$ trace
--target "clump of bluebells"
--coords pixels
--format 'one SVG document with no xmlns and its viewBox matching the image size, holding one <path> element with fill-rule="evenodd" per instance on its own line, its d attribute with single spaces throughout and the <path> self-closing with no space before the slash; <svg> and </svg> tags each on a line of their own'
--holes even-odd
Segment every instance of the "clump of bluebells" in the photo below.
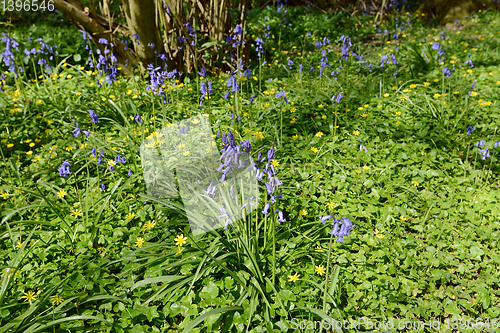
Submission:
<svg viewBox="0 0 500 333">
<path fill-rule="evenodd" d="M 283 195 L 278 193 L 278 188 L 283 184 L 277 176 L 272 162 L 275 156 L 274 146 L 269 149 L 266 156 L 262 156 L 262 152 L 259 152 L 256 162 L 250 155 L 251 145 L 248 140 L 243 141 L 238 144 L 235 140 L 232 131 L 226 133 L 222 134 L 222 146 L 220 159 L 221 163 L 217 170 L 221 174 L 220 183 L 225 183 L 228 174 L 241 172 L 246 169 L 248 170 L 252 169 L 255 173 L 255 178 L 260 182 L 264 182 L 267 193 L 270 197 L 270 201 L 266 203 L 262 212 L 263 216 L 269 214 L 272 205 L 276 203 L 278 199 L 283 199 Z M 215 195 L 216 186 L 212 180 L 205 192 L 208 195 Z M 281 223 L 286 221 L 281 210 L 277 209 L 273 212 L 278 214 L 278 222 Z M 248 201 L 242 204 L 241 211 L 248 205 L 255 206 L 253 202 L 256 198 L 252 196 Z M 220 208 L 223 214 L 219 217 L 228 217 L 225 227 L 225 230 L 230 220 L 227 212 L 222 206 Z M 230 188 L 231 196 L 234 192 L 234 188 Z M 221 133 L 219 129 L 217 136 Z"/>
</svg>

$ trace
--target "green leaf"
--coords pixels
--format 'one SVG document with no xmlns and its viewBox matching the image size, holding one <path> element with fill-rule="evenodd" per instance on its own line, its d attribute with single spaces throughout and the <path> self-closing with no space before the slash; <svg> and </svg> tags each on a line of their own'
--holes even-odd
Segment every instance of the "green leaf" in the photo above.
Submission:
<svg viewBox="0 0 500 333">
<path fill-rule="evenodd" d="M 215 314 L 225 312 L 240 311 L 244 310 L 242 307 L 238 306 L 235 306 L 231 307 L 225 307 L 221 308 L 213 309 L 205 313 L 198 317 L 187 325 L 182 332 L 183 333 L 187 333 L 189 332 L 195 327 L 202 322 L 208 317 Z"/>
</svg>

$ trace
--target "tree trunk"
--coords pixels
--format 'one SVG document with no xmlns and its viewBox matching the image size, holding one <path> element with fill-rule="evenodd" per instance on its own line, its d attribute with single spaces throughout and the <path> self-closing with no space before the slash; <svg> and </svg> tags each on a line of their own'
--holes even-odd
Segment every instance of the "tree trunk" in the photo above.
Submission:
<svg viewBox="0 0 500 333">
<path fill-rule="evenodd" d="M 109 26 L 103 26 L 99 21 L 105 21 L 105 19 L 97 17 L 91 17 L 89 9 L 84 7 L 78 0 L 71 0 L 71 3 L 60 0 L 54 0 L 54 6 L 75 24 L 79 29 L 87 32 L 92 35 L 94 44 L 104 53 L 104 46 L 96 40 L 100 38 L 104 38 L 114 44 L 113 51 L 117 60 L 118 67 L 121 67 L 121 72 L 128 75 L 131 74 L 131 66 L 136 64 L 136 60 L 135 55 L 131 54 L 124 48 L 126 47 L 117 36 L 113 34 Z M 126 27 L 120 26 L 115 29 L 126 33 Z M 111 28 L 113 28 L 112 23 Z"/>
</svg>

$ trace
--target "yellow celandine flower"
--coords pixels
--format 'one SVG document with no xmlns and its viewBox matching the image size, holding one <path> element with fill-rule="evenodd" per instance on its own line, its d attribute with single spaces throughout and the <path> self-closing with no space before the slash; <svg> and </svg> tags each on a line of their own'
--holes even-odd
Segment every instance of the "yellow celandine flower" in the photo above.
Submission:
<svg viewBox="0 0 500 333">
<path fill-rule="evenodd" d="M 400 110 L 399 112 L 398 110 L 396 113 L 397 116 L 400 116 L 401 114 Z"/>
<path fill-rule="evenodd" d="M 317 106 L 319 107 L 317 108 L 323 108 L 323 105 L 321 104 Z"/>
<path fill-rule="evenodd" d="M 280 162 L 279 164 L 279 161 L 274 160 L 270 163 L 275 167 L 279 166 Z"/>
<path fill-rule="evenodd" d="M 35 300 L 38 295 L 39 294 L 35 294 L 35 292 L 31 291 L 27 292 L 29 293 L 24 293 L 24 296 L 20 297 L 25 299 L 24 302 L 29 301 L 30 305 L 31 305 L 33 300 Z"/>
<path fill-rule="evenodd" d="M 141 248 L 145 241 L 144 238 L 140 237 L 138 237 L 135 243 L 137 247 Z"/>
<path fill-rule="evenodd" d="M 110 168 L 116 165 L 116 162 L 113 160 L 108 160 L 108 161 L 107 163 Z"/>
<path fill-rule="evenodd" d="M 327 202 L 326 205 L 330 210 L 333 210 L 335 206 L 335 204 L 331 202 Z"/>
<path fill-rule="evenodd" d="M 477 96 L 479 94 L 477 92 L 473 91 L 471 91 L 470 96 L 473 97 Z"/>
<path fill-rule="evenodd" d="M 18 242 L 15 248 L 18 249 L 20 249 L 22 246 L 24 242 Z"/>
<path fill-rule="evenodd" d="M 356 169 L 355 172 L 359 174 L 360 173 L 362 172 L 360 170 Z"/>
<path fill-rule="evenodd" d="M 415 89 L 417 87 L 416 84 L 411 84 L 410 87 L 411 89 Z"/>
<path fill-rule="evenodd" d="M 57 198 L 63 198 L 67 193 L 64 189 L 60 189 L 58 193 L 57 191 Z"/>
<path fill-rule="evenodd" d="M 299 216 L 300 215 L 304 216 L 307 215 L 307 211 L 305 210 L 300 210 L 299 212 Z"/>
<path fill-rule="evenodd" d="M 369 115 L 365 113 L 364 113 L 359 116 L 363 117 L 367 117 Z"/>
<path fill-rule="evenodd" d="M 322 119 L 326 119 L 328 117 L 326 115 L 322 115 Z"/>
<path fill-rule="evenodd" d="M 184 151 L 183 154 L 183 156 L 188 156 L 190 153 L 190 151 Z"/>
<path fill-rule="evenodd" d="M 8 145 L 7 143 L 7 148 L 10 148 L 14 146 L 14 144 L 10 143 Z"/>
<path fill-rule="evenodd" d="M 292 282 L 297 282 L 295 281 L 299 280 L 299 278 L 300 274 L 295 273 L 294 275 L 289 275 L 288 278 L 289 280 L 287 281 Z"/>
<path fill-rule="evenodd" d="M 419 186 L 419 185 L 418 181 L 415 181 L 415 180 L 411 182 L 414 186 Z"/>
<path fill-rule="evenodd" d="M 360 135 L 360 131 L 358 130 L 356 130 L 352 132 L 354 135 L 359 136 Z"/>
<path fill-rule="evenodd" d="M 317 137 L 321 137 L 325 134 L 324 133 L 320 131 L 321 132 L 318 132 L 314 135 Z"/>
<path fill-rule="evenodd" d="M 63 298 L 57 295 L 54 297 L 53 297 L 51 301 L 53 305 L 57 305 L 61 304 L 64 300 Z"/>
<path fill-rule="evenodd" d="M 369 170 L 369 167 L 365 165 L 366 166 L 363 166 L 364 171 L 365 170 Z"/>
<path fill-rule="evenodd" d="M 293 135 L 292 137 L 293 139 L 297 139 L 298 137 L 297 133 L 296 135 Z"/>
<path fill-rule="evenodd" d="M 127 220 L 130 220 L 134 218 L 135 217 L 135 213 L 129 213 L 126 217 Z"/>
<path fill-rule="evenodd" d="M 385 237 L 385 236 L 381 234 L 375 236 L 380 239 L 386 238 Z"/>
<path fill-rule="evenodd" d="M 324 266 L 322 265 L 318 266 L 315 266 L 315 271 L 318 275 L 323 276 L 321 275 L 325 274 L 326 270 Z"/>
<path fill-rule="evenodd" d="M 405 221 L 408 219 L 406 218 L 405 218 L 402 214 L 400 217 L 401 220 Z"/>
<path fill-rule="evenodd" d="M 424 82 L 425 87 L 426 86 L 429 86 L 431 84 L 428 82 Z"/>
<path fill-rule="evenodd" d="M 382 108 L 384 106 L 382 105 L 377 105 L 377 108 Z"/>
<path fill-rule="evenodd" d="M 292 118 L 290 122 L 292 124 L 293 124 L 298 120 L 296 118 Z"/>
<path fill-rule="evenodd" d="M 315 147 L 312 147 L 310 148 L 312 152 L 313 150 L 314 153 L 318 153 L 319 150 Z"/>
<path fill-rule="evenodd" d="M 7 199 L 7 198 L 9 195 L 9 193 L 5 192 L 4 193 L 1 189 L 0 191 L 0 195 L 3 199 Z"/>
<path fill-rule="evenodd" d="M 187 243 L 187 237 L 184 237 L 182 233 L 181 235 L 177 235 L 175 239 L 174 238 L 175 244 L 176 245 L 180 247 Z"/>
<path fill-rule="evenodd" d="M 388 94 L 390 93 L 386 93 L 382 96 L 387 97 L 391 96 Z"/>
<path fill-rule="evenodd" d="M 148 230 L 152 228 L 156 225 L 156 222 L 154 221 L 150 222 L 149 222 L 146 224 L 144 226 L 145 229 Z"/>
<path fill-rule="evenodd" d="M 365 108 L 362 107 L 358 107 L 358 110 L 361 111 Z"/>
<path fill-rule="evenodd" d="M 396 125 L 400 125 L 401 123 L 402 122 L 398 121 L 397 120 Z"/>
<path fill-rule="evenodd" d="M 83 214 L 81 210 L 77 210 L 75 209 L 74 211 L 70 213 L 72 215 L 76 217 L 82 216 Z"/>
</svg>

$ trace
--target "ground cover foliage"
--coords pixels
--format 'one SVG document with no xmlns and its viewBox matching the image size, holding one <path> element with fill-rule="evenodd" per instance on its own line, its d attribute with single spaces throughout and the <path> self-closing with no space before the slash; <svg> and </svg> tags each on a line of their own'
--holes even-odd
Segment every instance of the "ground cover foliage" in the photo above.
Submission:
<svg viewBox="0 0 500 333">
<path fill-rule="evenodd" d="M 1 144 L 0 263 L 2 271 L 0 294 L 0 332 L 95 331 L 137 332 L 292 331 L 292 319 L 309 321 L 323 318 L 410 321 L 490 319 L 499 317 L 499 204 L 498 176 L 500 76 L 498 63 L 500 14 L 495 11 L 480 12 L 456 23 L 456 30 L 443 30 L 403 11 L 378 27 L 370 15 L 356 17 L 281 6 L 250 13 L 246 34 L 256 40 L 244 64 L 238 45 L 242 39 L 237 28 L 230 33 L 234 49 L 234 72 L 215 77 L 200 70 L 199 75 L 184 77 L 154 68 L 130 78 L 118 76 L 110 55 L 91 53 L 87 36 L 65 27 L 35 26 L 13 30 L 2 38 Z M 263 181 L 260 207 L 244 219 L 225 228 L 193 237 L 180 199 L 165 200 L 146 195 L 139 147 L 146 137 L 161 145 L 161 127 L 201 114 L 208 114 L 219 150 L 248 146 Z M 498 326 L 462 330 L 495 332 Z M 426 326 L 419 331 L 436 331 Z"/>
</svg>

